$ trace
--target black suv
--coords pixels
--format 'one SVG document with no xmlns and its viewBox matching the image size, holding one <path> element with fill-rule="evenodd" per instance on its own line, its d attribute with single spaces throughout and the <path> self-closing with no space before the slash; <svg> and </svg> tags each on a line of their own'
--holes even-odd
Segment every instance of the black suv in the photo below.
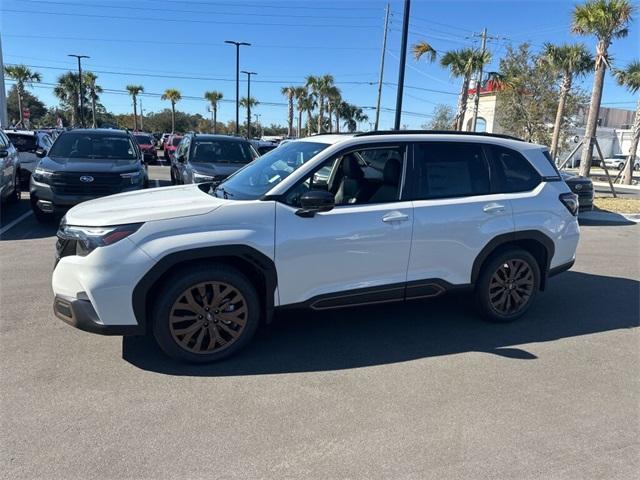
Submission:
<svg viewBox="0 0 640 480">
<path fill-rule="evenodd" d="M 216 182 L 221 181 L 245 165 L 256 159 L 259 155 L 249 142 L 243 138 L 220 135 L 190 134 L 184 135 L 171 161 L 171 180 L 173 184 Z"/>
<path fill-rule="evenodd" d="M 30 187 L 30 198 L 33 211 L 39 221 L 49 220 L 58 210 L 65 210 L 81 202 L 95 198 L 122 192 L 140 189 L 148 187 L 148 175 L 141 151 L 132 135 L 128 131 L 105 129 L 79 129 L 64 132 L 58 137 L 49 151 L 39 150 L 38 154 L 41 158 L 31 176 Z"/>
</svg>

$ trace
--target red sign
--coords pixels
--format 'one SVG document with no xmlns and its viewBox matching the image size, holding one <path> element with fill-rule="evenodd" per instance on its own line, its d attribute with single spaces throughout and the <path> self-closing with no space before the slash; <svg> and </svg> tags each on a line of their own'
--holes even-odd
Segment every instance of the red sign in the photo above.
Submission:
<svg viewBox="0 0 640 480">
<path fill-rule="evenodd" d="M 30 117 L 30 110 L 28 108 L 24 108 L 23 111 L 23 118 L 25 119 L 29 119 Z"/>
</svg>

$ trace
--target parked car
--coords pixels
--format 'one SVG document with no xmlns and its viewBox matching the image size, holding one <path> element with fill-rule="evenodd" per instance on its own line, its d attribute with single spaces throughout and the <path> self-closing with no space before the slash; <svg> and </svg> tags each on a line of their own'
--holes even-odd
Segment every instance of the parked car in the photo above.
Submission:
<svg viewBox="0 0 640 480">
<path fill-rule="evenodd" d="M 187 134 L 180 143 L 171 163 L 171 178 L 172 184 L 198 183 L 209 182 L 220 182 L 239 169 L 259 156 L 248 141 L 240 137 L 217 135 Z"/>
<path fill-rule="evenodd" d="M 20 183 L 21 171 L 20 160 L 18 150 L 14 147 L 9 139 L 3 131 L 0 132 L 0 201 L 11 203 L 20 201 L 21 189 Z"/>
<path fill-rule="evenodd" d="M 55 141 L 50 151 L 41 153 L 43 157 L 38 163 L 31 177 L 30 186 L 30 194 L 31 206 L 37 219 L 41 221 L 51 220 L 56 212 L 65 210 L 84 201 L 117 193 L 141 189 L 148 185 L 148 175 L 141 151 L 132 135 L 126 131 L 109 129 L 77 129 L 63 132 Z"/>
<path fill-rule="evenodd" d="M 563 171 L 561 173 L 562 178 L 567 184 L 571 190 L 573 192 L 578 196 L 579 204 L 579 211 L 590 211 L 593 209 L 594 191 L 593 183 L 590 178 Z"/>
<path fill-rule="evenodd" d="M 160 149 L 163 151 L 166 145 L 166 142 L 171 134 L 169 133 L 164 133 L 161 135 L 160 144 Z"/>
<path fill-rule="evenodd" d="M 624 154 L 616 154 L 611 157 L 603 159 L 605 164 L 608 168 L 613 168 L 619 170 L 623 169 L 628 159 L 628 155 Z M 636 156 L 633 169 L 637 171 L 640 170 L 640 159 Z"/>
<path fill-rule="evenodd" d="M 24 187 L 28 189 L 29 179 L 39 160 L 38 152 L 45 152 L 49 150 L 53 142 L 51 136 L 47 133 L 42 131 L 22 130 L 8 130 L 4 132 L 19 153 L 20 161 L 21 182 Z"/>
<path fill-rule="evenodd" d="M 155 142 L 151 134 L 145 133 L 141 133 L 137 132 L 133 134 L 133 135 L 140 149 L 145 156 L 146 162 L 158 162 L 158 155 L 155 146 Z"/>
<path fill-rule="evenodd" d="M 257 140 L 250 140 L 250 142 L 254 148 L 255 148 L 259 155 L 263 155 L 274 149 L 278 147 L 277 143 L 269 141 Z"/>
<path fill-rule="evenodd" d="M 168 138 L 165 144 L 164 150 L 164 154 L 165 160 L 169 161 L 173 161 L 173 158 L 177 147 L 182 139 L 182 135 L 172 134 Z"/>
<path fill-rule="evenodd" d="M 495 322 L 511 322 L 526 313 L 540 290 L 550 287 L 548 278 L 572 267 L 578 242 L 577 200 L 547 156 L 547 148 L 499 135 L 450 133 L 399 132 L 347 135 L 319 135 L 287 144 L 245 166 L 219 184 L 178 186 L 124 194 L 78 205 L 68 212 L 58 231 L 57 262 L 52 278 L 55 316 L 87 332 L 122 335 L 152 333 L 162 350 L 175 358 L 193 362 L 209 362 L 229 356 L 248 343 L 260 322 L 269 322 L 276 308 L 306 307 L 317 310 L 436 297 L 451 290 L 466 290 L 474 295 L 482 317 Z M 319 180 L 317 173 L 328 168 L 331 174 Z"/>
</svg>

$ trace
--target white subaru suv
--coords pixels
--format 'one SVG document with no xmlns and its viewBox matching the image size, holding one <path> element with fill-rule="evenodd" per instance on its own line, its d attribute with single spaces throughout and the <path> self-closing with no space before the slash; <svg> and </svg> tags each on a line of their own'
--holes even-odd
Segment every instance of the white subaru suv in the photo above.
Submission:
<svg viewBox="0 0 640 480">
<path fill-rule="evenodd" d="M 376 132 L 352 135 L 320 135 L 288 143 L 255 160 L 219 184 L 186 185 L 124 193 L 83 203 L 69 210 L 58 231 L 57 262 L 52 278 L 55 316 L 82 330 L 109 335 L 153 334 L 162 350 L 174 358 L 194 362 L 210 362 L 231 355 L 250 341 L 260 322 L 270 322 L 275 310 L 288 307 L 307 307 L 317 310 L 436 297 L 450 290 L 468 289 L 475 296 L 480 314 L 491 321 L 510 322 L 526 313 L 539 290 L 544 290 L 548 277 L 571 268 L 579 238 L 577 198 L 561 178 L 545 147 L 504 136 L 439 132 Z"/>
</svg>

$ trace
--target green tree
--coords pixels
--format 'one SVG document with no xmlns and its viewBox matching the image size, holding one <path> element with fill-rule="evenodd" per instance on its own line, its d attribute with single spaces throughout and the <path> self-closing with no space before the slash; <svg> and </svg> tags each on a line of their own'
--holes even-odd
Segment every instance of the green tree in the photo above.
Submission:
<svg viewBox="0 0 640 480">
<path fill-rule="evenodd" d="M 333 76 L 329 74 L 326 74 L 321 76 L 315 76 L 311 75 L 307 77 L 306 82 L 307 87 L 316 99 L 318 108 L 317 133 L 322 133 L 323 121 L 325 106 L 325 99 L 330 92 L 332 87 L 334 87 L 334 80 Z"/>
<path fill-rule="evenodd" d="M 288 106 L 288 126 L 287 137 L 293 137 L 293 131 L 294 109 L 294 100 L 296 93 L 296 86 L 286 86 L 281 88 L 281 94 L 287 98 Z"/>
<path fill-rule="evenodd" d="M 437 56 L 437 52 L 428 42 L 422 41 L 417 43 L 412 46 L 412 52 L 415 60 L 418 61 L 424 56 L 429 64 L 435 61 Z"/>
<path fill-rule="evenodd" d="M 251 110 L 256 107 L 259 103 L 256 98 L 252 97 L 241 97 L 240 102 L 239 100 L 239 105 L 247 110 L 247 118 L 248 120 L 246 126 L 245 125 L 247 138 L 251 139 L 251 132 L 249 131 L 250 127 L 250 120 Z"/>
<path fill-rule="evenodd" d="M 422 126 L 422 128 L 432 130 L 452 130 L 455 118 L 455 111 L 450 105 L 440 104 L 434 107 L 431 121 L 428 123 Z"/>
<path fill-rule="evenodd" d="M 298 86 L 300 87 L 295 87 L 294 94 L 296 101 L 297 117 L 298 115 L 297 124 L 297 136 L 299 139 L 302 135 L 301 128 L 302 130 L 302 115 L 305 110 L 305 106 L 304 102 L 307 97 L 307 89 L 304 87 Z"/>
<path fill-rule="evenodd" d="M 335 110 L 339 104 L 342 100 L 341 95 L 341 91 L 337 87 L 333 86 L 328 88 L 326 92 L 327 98 L 327 108 L 328 126 L 328 130 L 330 133 L 333 131 L 332 122 L 332 115 Z"/>
<path fill-rule="evenodd" d="M 170 88 L 165 90 L 161 97 L 162 100 L 166 100 L 170 101 L 171 105 L 171 133 L 175 133 L 175 124 L 176 126 L 175 117 L 175 107 L 176 103 L 180 101 L 182 97 L 180 91 L 176 89 Z"/>
<path fill-rule="evenodd" d="M 140 93 L 144 92 L 144 87 L 141 85 L 127 85 L 126 88 L 132 98 L 133 110 L 133 130 L 136 131 L 138 130 L 137 113 L 137 98 Z"/>
<path fill-rule="evenodd" d="M 640 99 L 638 99 L 632 131 L 632 142 L 629 151 L 629 156 L 624 171 L 623 182 L 628 185 L 632 184 L 633 169 L 635 164 L 640 136 Z M 626 68 L 615 72 L 617 81 L 620 85 L 624 86 L 633 94 L 637 93 L 640 88 L 640 61 L 634 59 Z"/>
<path fill-rule="evenodd" d="M 355 132 L 357 128 L 359 122 L 363 122 L 368 120 L 368 116 L 363 112 L 362 108 L 355 106 L 357 105 L 350 104 L 346 102 L 341 102 L 339 106 L 340 116 L 342 120 L 344 125 L 349 132 Z"/>
<path fill-rule="evenodd" d="M 223 93 L 216 91 L 208 91 L 204 93 L 204 97 L 210 104 L 213 117 L 213 133 L 216 134 L 217 132 L 217 112 L 219 103 L 223 98 Z"/>
<path fill-rule="evenodd" d="M 44 103 L 27 91 L 23 92 L 21 104 L 22 109 L 28 109 L 30 113 L 30 124 L 36 126 L 46 126 L 43 122 L 43 117 L 47 114 L 47 109 Z M 9 90 L 7 97 L 7 109 L 9 121 L 12 124 L 19 124 L 20 115 L 17 85 L 14 84 Z"/>
<path fill-rule="evenodd" d="M 103 91 L 102 87 L 96 84 L 97 79 L 97 75 L 92 72 L 85 72 L 83 76 L 84 76 L 84 82 L 87 87 L 88 94 L 91 101 L 92 121 L 92 128 L 97 128 L 97 103 L 99 98 L 99 94 Z"/>
<path fill-rule="evenodd" d="M 19 117 L 18 125 L 24 127 L 23 108 L 23 101 L 26 85 L 31 85 L 35 82 L 41 82 L 41 74 L 30 69 L 25 65 L 19 64 L 21 65 L 8 65 L 4 67 L 6 76 L 16 82 Z"/>
<path fill-rule="evenodd" d="M 456 78 L 462 77 L 463 81 L 461 86 L 455 120 L 455 129 L 460 131 L 464 129 L 463 123 L 467 107 L 469 86 L 472 74 L 480 68 L 480 66 L 487 64 L 491 59 L 489 52 L 483 52 L 479 50 L 470 48 L 466 48 L 447 52 L 440 58 L 440 63 L 442 67 L 449 69 L 451 76 Z"/>
<path fill-rule="evenodd" d="M 69 116 L 69 125 L 74 127 L 77 123 L 77 118 L 79 111 L 79 97 L 78 92 L 79 86 L 78 73 L 68 72 L 58 77 L 57 83 L 53 90 L 54 95 L 60 100 L 60 104 L 62 108 Z"/>
<path fill-rule="evenodd" d="M 574 33 L 581 35 L 594 35 L 597 39 L 595 58 L 595 70 L 589 111 L 586 126 L 580 166 L 580 175 L 589 176 L 593 151 L 593 140 L 596 136 L 597 124 L 603 89 L 605 73 L 606 69 L 610 62 L 608 50 L 613 40 L 619 38 L 625 38 L 628 34 L 628 26 L 631 20 L 633 8 L 627 0 L 588 0 L 584 4 L 575 6 L 572 15 L 572 24 L 571 28 Z"/>
<path fill-rule="evenodd" d="M 563 119 L 566 100 L 570 92 L 573 80 L 575 76 L 584 75 L 593 68 L 594 64 L 593 58 L 584 45 L 580 44 L 571 45 L 567 44 L 559 45 L 554 45 L 549 43 L 545 43 L 543 52 L 540 60 L 544 62 L 555 72 L 561 77 L 560 89 L 559 93 L 558 104 L 550 150 L 552 156 L 555 160 L 557 153 L 561 126 Z"/>
</svg>

